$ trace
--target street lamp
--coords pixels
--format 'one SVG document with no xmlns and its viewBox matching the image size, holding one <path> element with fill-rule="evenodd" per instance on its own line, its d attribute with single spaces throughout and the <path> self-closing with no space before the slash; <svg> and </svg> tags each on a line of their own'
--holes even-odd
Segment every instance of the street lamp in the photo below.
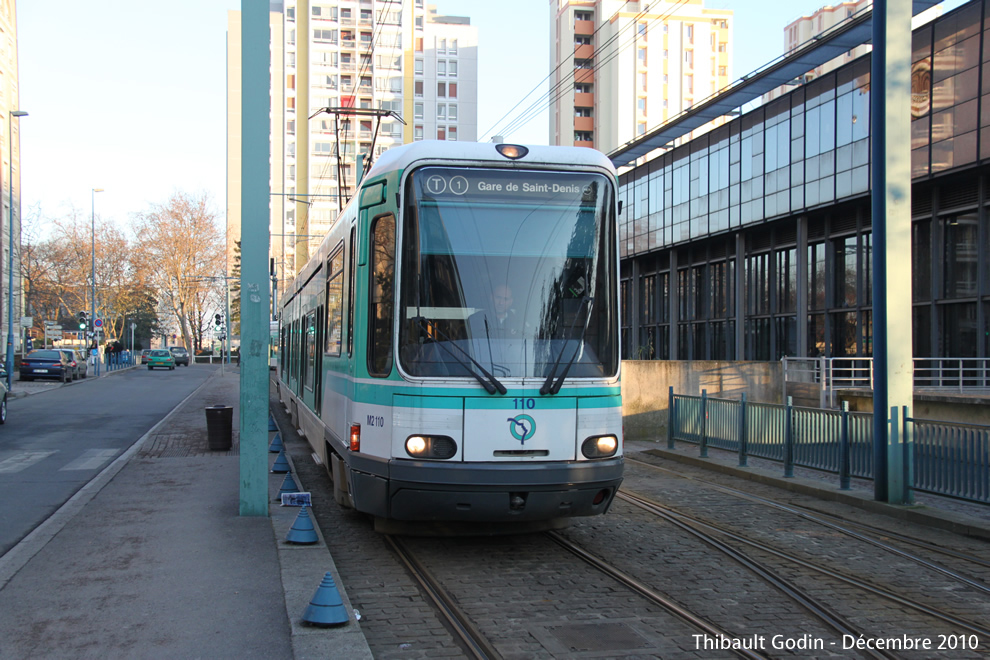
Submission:
<svg viewBox="0 0 990 660">
<path fill-rule="evenodd" d="M 13 288 L 14 278 L 13 257 L 14 235 L 13 172 L 13 160 L 12 156 L 13 144 L 12 124 L 13 118 L 27 116 L 27 112 L 16 110 L 11 110 L 8 115 L 9 123 L 8 137 L 9 145 L 9 235 L 9 250 L 8 269 L 9 273 L 8 290 L 8 328 L 6 354 L 7 380 L 7 389 L 11 390 L 13 367 Z"/>
<path fill-rule="evenodd" d="M 92 334 L 95 342 L 97 336 L 96 329 L 95 303 L 96 297 L 95 260 L 95 194 L 105 190 L 101 188 L 93 188 L 91 196 L 92 204 L 92 228 L 91 251 L 91 266 L 92 270 L 91 293 L 91 308 L 90 319 Z M 99 377 L 100 365 L 98 347 L 94 358 L 95 368 L 95 374 Z"/>
</svg>

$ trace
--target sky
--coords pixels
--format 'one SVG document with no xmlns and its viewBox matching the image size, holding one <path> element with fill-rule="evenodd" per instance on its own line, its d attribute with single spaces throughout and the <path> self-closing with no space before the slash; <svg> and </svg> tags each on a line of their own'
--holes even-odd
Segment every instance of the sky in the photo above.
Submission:
<svg viewBox="0 0 990 660">
<path fill-rule="evenodd" d="M 39 224 L 74 213 L 88 221 L 94 213 L 128 229 L 132 218 L 166 201 L 173 193 L 208 194 L 221 219 L 225 204 L 226 150 L 226 35 L 228 10 L 240 10 L 241 0 L 90 0 L 21 0 L 17 3 L 20 109 L 30 114 L 20 119 L 22 214 L 25 222 Z M 479 135 L 496 127 L 519 101 L 521 111 L 544 94 L 549 67 L 549 1 L 543 0 L 429 0 L 441 15 L 469 16 L 479 32 Z M 784 25 L 829 3 L 821 0 L 706 0 L 706 7 L 734 10 L 733 72 L 737 78 L 782 54 Z M 505 139 L 527 144 L 547 144 L 547 115 L 544 111 Z"/>
</svg>

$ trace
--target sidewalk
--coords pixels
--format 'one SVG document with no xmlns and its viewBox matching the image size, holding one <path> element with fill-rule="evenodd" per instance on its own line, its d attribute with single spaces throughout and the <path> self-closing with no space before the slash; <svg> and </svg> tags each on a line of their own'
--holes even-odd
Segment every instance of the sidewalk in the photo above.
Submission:
<svg viewBox="0 0 990 660">
<path fill-rule="evenodd" d="M 0 658 L 68 657 L 81 658 L 182 657 L 249 658 L 372 657 L 354 617 L 341 628 L 321 629 L 301 624 L 300 618 L 327 571 L 336 572 L 325 544 L 293 547 L 283 541 L 299 510 L 272 504 L 270 518 L 239 516 L 238 371 L 216 372 L 175 410 L 64 505 L 57 513 L 0 559 Z M 209 451 L 204 407 L 221 404 L 233 406 L 234 445 L 230 451 Z M 285 475 L 271 474 L 269 487 L 273 500 Z M 335 579 L 347 612 L 352 612 L 339 578 Z"/>
</svg>

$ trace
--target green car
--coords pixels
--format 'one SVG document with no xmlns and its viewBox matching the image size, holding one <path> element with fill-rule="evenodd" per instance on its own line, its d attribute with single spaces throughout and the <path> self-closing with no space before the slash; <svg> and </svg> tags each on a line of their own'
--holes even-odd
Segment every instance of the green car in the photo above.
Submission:
<svg viewBox="0 0 990 660">
<path fill-rule="evenodd" d="M 175 361 L 169 350 L 151 350 L 146 359 L 148 369 L 151 370 L 156 367 L 165 367 L 171 370 L 175 370 Z"/>
</svg>

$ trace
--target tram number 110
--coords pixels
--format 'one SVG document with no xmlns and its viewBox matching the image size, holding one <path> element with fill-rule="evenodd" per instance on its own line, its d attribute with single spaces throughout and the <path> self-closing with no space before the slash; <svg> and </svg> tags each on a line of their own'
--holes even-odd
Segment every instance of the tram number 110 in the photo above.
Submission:
<svg viewBox="0 0 990 660">
<path fill-rule="evenodd" d="M 513 398 L 514 409 L 524 409 L 531 410 L 535 408 L 535 398 Z"/>
</svg>

